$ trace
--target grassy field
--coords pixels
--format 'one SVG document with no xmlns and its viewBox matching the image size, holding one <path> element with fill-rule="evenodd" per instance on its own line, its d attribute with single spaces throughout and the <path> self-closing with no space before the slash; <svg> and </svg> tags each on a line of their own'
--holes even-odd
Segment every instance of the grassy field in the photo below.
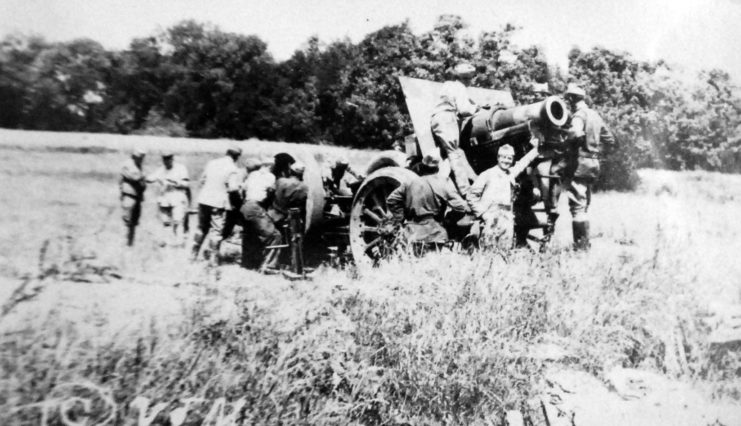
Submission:
<svg viewBox="0 0 741 426">
<path fill-rule="evenodd" d="M 560 223 L 552 250 L 544 254 L 517 252 L 510 255 L 441 253 L 419 258 L 401 256 L 370 271 L 320 269 L 312 282 L 290 282 L 229 266 L 213 269 L 186 263 L 185 249 L 161 248 L 152 197 L 147 200 L 136 250 L 126 250 L 118 205 L 117 172 L 131 146 L 176 149 L 195 178 L 206 160 L 219 154 L 227 142 L 217 141 L 205 151 L 203 141 L 31 132 L 0 131 L 1 210 L 0 235 L 2 315 L 0 321 L 0 424 L 60 424 L 73 421 L 95 424 L 202 424 L 206 418 L 228 424 L 498 424 L 504 413 L 518 408 L 537 417 L 537 401 L 550 401 L 564 411 L 575 411 L 575 424 L 740 424 L 739 356 L 735 350 L 711 344 L 715 332 L 730 322 L 741 297 L 741 234 L 737 218 L 741 205 L 741 176 L 696 172 L 641 171 L 643 183 L 635 193 L 596 193 L 592 209 L 593 249 L 584 255 L 568 251 L 568 222 Z M 297 149 L 317 158 L 342 152 L 338 149 L 247 141 L 244 146 L 250 155 Z M 671 385 L 644 384 L 638 397 L 627 396 L 615 376 L 622 371 L 652 373 Z M 344 151 L 356 165 L 365 164 L 373 153 Z M 580 384 L 563 393 L 570 383 L 565 377 L 580 377 Z M 159 160 L 151 155 L 144 167 L 151 171 Z"/>
</svg>

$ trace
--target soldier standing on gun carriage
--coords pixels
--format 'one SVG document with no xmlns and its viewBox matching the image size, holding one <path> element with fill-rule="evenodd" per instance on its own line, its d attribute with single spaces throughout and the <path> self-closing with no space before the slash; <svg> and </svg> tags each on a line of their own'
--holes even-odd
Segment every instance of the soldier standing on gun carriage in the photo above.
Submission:
<svg viewBox="0 0 741 426">
<path fill-rule="evenodd" d="M 448 158 L 455 183 L 463 197 L 467 197 L 471 181 L 475 180 L 477 176 L 470 165 L 460 145 L 460 124 L 463 119 L 472 115 L 478 110 L 478 106 L 472 101 L 467 92 L 465 85 L 469 84 L 475 73 L 475 69 L 472 65 L 464 63 L 456 66 L 453 72 L 458 80 L 446 81 L 442 86 L 439 103 L 434 108 L 431 119 L 431 129 L 435 142 L 443 150 L 444 155 Z"/>
<path fill-rule="evenodd" d="M 230 147 L 227 151 L 225 156 L 208 162 L 200 179 L 201 187 L 198 197 L 198 229 L 195 234 L 192 248 L 191 259 L 196 261 L 204 240 L 208 238 L 211 255 L 215 257 L 215 262 L 219 262 L 219 250 L 222 242 L 231 235 L 237 220 L 237 213 L 241 203 L 239 192 L 241 172 L 236 164 L 241 154 L 241 149 L 237 147 Z"/>
<path fill-rule="evenodd" d="M 161 155 L 163 165 L 146 178 L 148 183 L 158 183 L 160 190 L 160 195 L 157 201 L 159 209 L 159 216 L 165 231 L 169 236 L 162 241 L 162 245 L 167 244 L 167 239 L 171 239 L 172 245 L 183 247 L 185 243 L 184 224 L 189 205 L 189 174 L 184 164 L 174 162 L 174 153 L 164 151 Z"/>
<path fill-rule="evenodd" d="M 135 235 L 136 226 L 138 225 L 141 213 L 141 204 L 144 198 L 144 193 L 146 189 L 146 181 L 145 176 L 142 170 L 142 164 L 145 157 L 145 152 L 141 149 L 135 149 L 128 160 L 123 165 L 120 178 L 120 197 L 123 213 L 122 217 L 126 228 L 126 242 L 127 246 L 133 246 Z"/>
<path fill-rule="evenodd" d="M 599 114 L 587 106 L 585 100 L 586 94 L 583 88 L 571 83 L 567 88 L 564 97 L 572 111 L 573 117 L 566 138 L 566 150 L 560 166 L 556 165 L 557 172 L 562 176 L 562 183 L 556 186 L 553 196 L 557 199 L 563 189 L 567 190 L 572 221 L 574 249 L 579 250 L 587 250 L 590 246 L 588 209 L 590 205 L 592 186 L 598 177 L 600 169 L 599 155 L 602 143 L 611 140 L 612 136 Z"/>
</svg>

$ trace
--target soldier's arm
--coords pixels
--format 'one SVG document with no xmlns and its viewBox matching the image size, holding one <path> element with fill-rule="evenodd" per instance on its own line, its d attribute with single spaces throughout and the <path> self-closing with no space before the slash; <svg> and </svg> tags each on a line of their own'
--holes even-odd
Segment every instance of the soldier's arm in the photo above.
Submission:
<svg viewBox="0 0 741 426">
<path fill-rule="evenodd" d="M 455 99 L 456 105 L 458 109 L 458 114 L 462 116 L 470 116 L 474 114 L 478 108 L 476 104 L 471 100 L 466 88 L 462 83 L 458 83 L 455 88 Z"/>
<path fill-rule="evenodd" d="M 468 204 L 461 196 L 455 188 L 451 181 L 447 179 L 445 186 L 445 200 L 448 205 L 453 211 L 460 212 L 471 212 Z"/>
<path fill-rule="evenodd" d="M 187 169 L 183 166 L 181 167 L 180 167 L 178 179 L 175 184 L 178 189 L 184 189 L 189 188 L 190 184 L 190 181 Z"/>
<path fill-rule="evenodd" d="M 390 211 L 396 220 L 400 220 L 404 218 L 404 204 L 406 189 L 406 185 L 402 184 L 393 191 L 391 193 L 387 198 L 387 205 Z"/>
<path fill-rule="evenodd" d="M 142 171 L 138 168 L 127 164 L 122 169 L 121 175 L 123 179 L 133 183 L 134 182 L 144 182 L 145 177 Z"/>
<path fill-rule="evenodd" d="M 585 136 L 585 121 L 583 116 L 577 113 L 577 114 L 573 116 L 570 127 L 567 131 L 567 139 L 572 140 L 580 138 Z"/>
<path fill-rule="evenodd" d="M 482 215 L 484 211 L 481 207 L 481 199 L 484 192 L 485 191 L 489 173 L 488 174 L 488 170 L 483 172 L 478 176 L 469 190 L 468 198 L 471 204 L 471 208 L 474 214 L 478 217 Z"/>
<path fill-rule="evenodd" d="M 518 161 L 510 170 L 510 175 L 513 180 L 528 167 L 532 161 L 536 159 L 538 155 L 538 151 L 539 141 L 536 137 L 531 138 L 530 143 L 533 148 Z"/>
</svg>

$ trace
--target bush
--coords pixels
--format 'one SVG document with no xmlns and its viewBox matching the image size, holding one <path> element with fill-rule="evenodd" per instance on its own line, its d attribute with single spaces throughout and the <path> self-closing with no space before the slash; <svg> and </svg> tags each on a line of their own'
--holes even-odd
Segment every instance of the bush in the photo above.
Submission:
<svg viewBox="0 0 741 426">
<path fill-rule="evenodd" d="M 177 137 L 188 137 L 188 132 L 184 124 L 176 119 L 164 117 L 162 113 L 156 110 L 150 110 L 150 111 L 142 128 L 135 131 L 132 133 L 139 135 L 164 136 Z"/>
</svg>

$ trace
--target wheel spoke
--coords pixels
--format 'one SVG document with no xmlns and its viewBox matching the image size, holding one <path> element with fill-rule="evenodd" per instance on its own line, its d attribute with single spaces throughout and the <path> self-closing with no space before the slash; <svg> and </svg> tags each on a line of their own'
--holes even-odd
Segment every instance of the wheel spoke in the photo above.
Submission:
<svg viewBox="0 0 741 426">
<path fill-rule="evenodd" d="M 370 242 L 365 246 L 364 251 L 367 251 L 381 243 L 383 240 L 381 236 L 378 237 Z"/>
<path fill-rule="evenodd" d="M 378 192 L 373 192 L 372 196 L 372 200 L 377 204 L 374 207 L 375 211 L 382 215 L 384 218 L 389 219 L 393 217 L 389 211 L 387 205 L 386 201 L 386 197 L 381 197 Z"/>
<path fill-rule="evenodd" d="M 364 214 L 377 224 L 381 224 L 382 220 L 378 215 L 366 207 L 363 211 Z"/>
<path fill-rule="evenodd" d="M 361 228 L 361 232 L 366 233 L 374 233 L 378 234 L 381 232 L 379 228 L 380 227 L 376 227 L 364 226 Z"/>
</svg>

